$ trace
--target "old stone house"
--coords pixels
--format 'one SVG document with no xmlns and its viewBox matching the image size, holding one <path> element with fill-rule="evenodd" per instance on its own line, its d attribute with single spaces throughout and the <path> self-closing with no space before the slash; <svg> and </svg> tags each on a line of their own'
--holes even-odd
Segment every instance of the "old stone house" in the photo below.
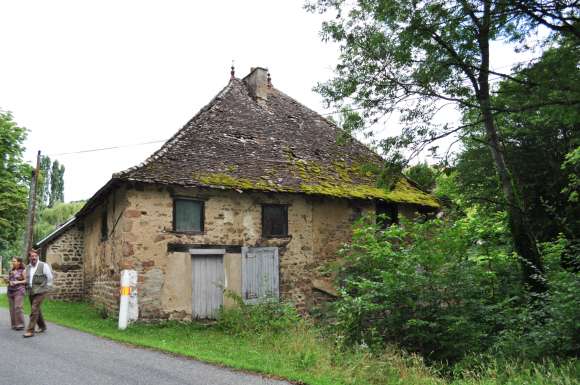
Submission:
<svg viewBox="0 0 580 385">
<path fill-rule="evenodd" d="M 387 213 L 393 218 L 439 207 L 437 201 L 402 176 L 390 191 L 377 187 L 377 177 L 369 166 L 382 162 L 378 155 L 356 140 L 338 140 L 340 132 L 333 123 L 273 87 L 268 72 L 262 68 L 255 68 L 244 79 L 232 78 L 224 89 L 156 152 L 141 164 L 114 175 L 71 220 L 39 243 L 44 256 L 55 268 L 59 288 L 55 295 L 60 298 L 86 298 L 112 311 L 118 307 L 119 277 L 121 269 L 135 269 L 138 273 L 139 317 L 149 319 L 213 318 L 220 306 L 233 304 L 231 298 L 223 293 L 224 288 L 251 303 L 272 296 L 292 301 L 301 308 L 308 308 L 322 295 L 333 290 L 323 272 L 324 265 L 335 258 L 338 248 L 350 239 L 352 222 L 365 212 Z"/>
</svg>

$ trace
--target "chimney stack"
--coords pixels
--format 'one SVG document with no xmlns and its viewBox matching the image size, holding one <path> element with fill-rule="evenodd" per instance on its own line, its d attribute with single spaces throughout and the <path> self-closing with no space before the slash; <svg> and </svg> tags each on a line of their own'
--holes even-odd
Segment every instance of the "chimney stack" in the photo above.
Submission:
<svg viewBox="0 0 580 385">
<path fill-rule="evenodd" d="M 247 85 L 249 89 L 251 96 L 259 102 L 262 102 L 267 100 L 271 87 L 270 77 L 267 69 L 260 67 L 255 67 L 257 68 L 252 68 L 251 72 L 244 79 L 244 81 Z"/>
</svg>

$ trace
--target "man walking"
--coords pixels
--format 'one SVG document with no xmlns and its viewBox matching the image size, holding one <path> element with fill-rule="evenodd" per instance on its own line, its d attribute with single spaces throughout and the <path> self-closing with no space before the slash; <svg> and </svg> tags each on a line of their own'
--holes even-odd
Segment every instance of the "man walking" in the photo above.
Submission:
<svg viewBox="0 0 580 385">
<path fill-rule="evenodd" d="M 31 311 L 29 323 L 26 332 L 23 336 L 26 338 L 34 336 L 36 324 L 38 325 L 40 334 L 46 331 L 46 324 L 43 318 L 41 310 L 41 306 L 52 285 L 53 277 L 50 266 L 46 263 L 38 260 L 38 254 L 36 250 L 29 251 L 29 264 L 26 268 L 27 285 L 31 306 Z"/>
</svg>

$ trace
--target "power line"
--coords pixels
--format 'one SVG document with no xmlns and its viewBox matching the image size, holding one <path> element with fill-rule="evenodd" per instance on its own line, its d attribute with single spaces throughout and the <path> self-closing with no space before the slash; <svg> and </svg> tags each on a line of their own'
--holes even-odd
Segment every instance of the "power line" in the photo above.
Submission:
<svg viewBox="0 0 580 385">
<path fill-rule="evenodd" d="M 129 147 L 133 147 L 143 145 L 167 142 L 167 138 L 163 140 L 159 140 L 123 145 L 106 147 L 90 149 L 82 150 L 78 151 L 58 153 L 48 154 L 48 156 L 61 156 L 66 155 L 86 153 L 102 151 L 108 150 L 125 148 Z"/>
<path fill-rule="evenodd" d="M 150 144 L 163 143 L 169 139 L 165 139 L 163 140 L 158 140 L 138 143 L 123 145 L 106 147 L 76 151 L 59 153 L 47 154 L 49 156 L 60 156 L 95 152 L 111 150 L 132 147 Z M 527 64 L 533 61 L 538 60 L 538 58 L 533 58 L 533 59 L 517 62 L 510 65 L 507 65 L 495 68 L 495 70 L 508 67 L 522 64 L 526 63 Z M 492 74 L 492 76 L 497 76 L 489 78 L 490 84 L 506 78 L 504 76 Z M 337 114 L 343 112 L 339 110 L 329 112 L 320 114 L 320 115 L 325 116 L 329 116 Z M 421 99 L 427 96 L 413 96 L 415 97 L 406 98 L 405 101 L 408 102 Z M 357 108 L 351 108 L 347 111 L 354 111 L 366 109 L 363 107 L 359 107 Z M 469 79 L 462 79 L 461 82 L 464 83 L 469 81 Z"/>
</svg>

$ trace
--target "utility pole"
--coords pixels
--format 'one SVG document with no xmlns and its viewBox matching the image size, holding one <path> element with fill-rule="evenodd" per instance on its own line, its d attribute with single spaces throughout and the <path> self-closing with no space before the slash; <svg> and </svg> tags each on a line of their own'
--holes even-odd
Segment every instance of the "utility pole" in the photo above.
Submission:
<svg viewBox="0 0 580 385">
<path fill-rule="evenodd" d="M 28 211 L 27 218 L 27 222 L 26 233 L 24 241 L 23 252 L 23 259 L 27 261 L 29 252 L 32 247 L 33 242 L 34 228 L 35 215 L 36 201 L 36 193 L 37 185 L 39 174 L 41 151 L 39 150 L 37 154 L 37 158 L 36 167 L 32 174 L 31 183 L 29 193 Z"/>
</svg>

